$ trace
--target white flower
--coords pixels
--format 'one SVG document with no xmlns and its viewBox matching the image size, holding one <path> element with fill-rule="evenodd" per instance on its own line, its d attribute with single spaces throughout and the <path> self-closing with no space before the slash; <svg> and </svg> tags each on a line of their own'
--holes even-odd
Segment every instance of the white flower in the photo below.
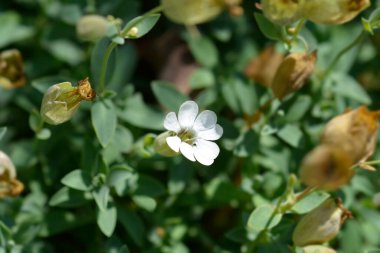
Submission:
<svg viewBox="0 0 380 253">
<path fill-rule="evenodd" d="M 193 101 L 187 101 L 182 104 L 179 110 L 178 116 L 173 112 L 168 113 L 164 121 L 164 127 L 171 132 L 171 136 L 166 138 L 166 142 L 173 151 L 182 153 L 186 158 L 192 161 L 197 161 L 204 165 L 211 165 L 219 154 L 220 150 L 217 144 L 213 142 L 221 137 L 223 133 L 223 128 L 217 123 L 217 117 L 215 113 L 209 110 L 202 111 L 198 116 L 198 105 Z"/>
</svg>

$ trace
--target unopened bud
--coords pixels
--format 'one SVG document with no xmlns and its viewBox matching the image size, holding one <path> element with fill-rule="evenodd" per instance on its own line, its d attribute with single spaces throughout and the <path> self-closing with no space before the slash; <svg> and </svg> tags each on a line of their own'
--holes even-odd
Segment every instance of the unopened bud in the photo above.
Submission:
<svg viewBox="0 0 380 253">
<path fill-rule="evenodd" d="M 264 14 L 268 19 L 274 23 L 281 25 L 286 25 L 294 22 L 300 18 L 301 17 L 300 12 L 300 6 L 298 2 L 298 0 L 262 0 L 261 3 L 261 7 Z"/>
<path fill-rule="evenodd" d="M 24 187 L 22 183 L 16 179 L 16 171 L 15 167 L 13 163 L 10 159 L 4 152 L 0 151 L 0 198 L 7 196 L 17 196 L 23 191 Z"/>
<path fill-rule="evenodd" d="M 16 49 L 10 49 L 12 50 L 7 50 L 0 53 L 0 87 L 8 89 L 20 87 L 25 86 L 26 80 L 24 73 L 24 67 L 22 57 L 20 51 Z"/>
<path fill-rule="evenodd" d="M 139 31 L 138 27 L 134 26 L 136 27 L 132 27 L 128 32 L 126 35 L 127 38 L 133 38 L 137 37 Z"/>
<path fill-rule="evenodd" d="M 300 172 L 300 178 L 303 183 L 310 187 L 316 187 L 327 190 L 335 190 L 348 182 L 354 174 L 352 158 L 345 152 L 338 147 L 323 144 L 316 147 L 316 148 L 306 155 L 302 162 Z"/>
<path fill-rule="evenodd" d="M 160 0 L 163 7 L 163 12 L 168 18 L 174 22 L 187 25 L 194 25 L 206 22 L 214 18 L 222 12 L 224 5 L 221 0 Z"/>
<path fill-rule="evenodd" d="M 365 9 L 370 6 L 370 0 L 300 0 L 301 8 L 303 17 L 304 17 L 316 23 L 329 24 L 340 24 L 345 23 L 351 20 L 356 17 L 359 13 Z"/>
<path fill-rule="evenodd" d="M 302 253 L 336 253 L 336 251 L 330 248 L 324 246 L 318 245 L 311 245 L 302 248 Z"/>
<path fill-rule="evenodd" d="M 294 231 L 292 237 L 293 241 L 296 246 L 303 246 L 317 244 L 322 244 L 332 239 L 337 235 L 340 230 L 341 225 L 342 225 L 346 218 L 351 217 L 351 213 L 346 209 L 342 207 L 340 200 L 335 200 L 330 198 L 323 202 L 323 203 L 301 218 Z"/>
<path fill-rule="evenodd" d="M 378 122 L 377 122 L 380 115 L 380 111 L 370 111 L 364 106 L 362 106 L 357 109 L 349 111 L 333 118 L 327 124 L 322 135 L 321 142 L 325 144 L 333 145 L 346 152 L 350 156 L 353 161 L 353 165 L 362 162 L 368 159 L 368 157 L 372 155 L 375 149 L 377 141 Z"/>
<path fill-rule="evenodd" d="M 157 153 L 164 156 L 169 157 L 171 157 L 179 155 L 179 153 L 174 151 L 168 145 L 166 141 L 167 137 L 173 136 L 170 130 L 165 132 L 156 137 L 154 144 L 154 148 Z"/>
<path fill-rule="evenodd" d="M 78 38 L 84 41 L 96 41 L 100 39 L 106 35 L 109 24 L 108 20 L 104 17 L 99 15 L 86 15 L 81 18 L 77 23 L 76 28 Z"/>
<path fill-rule="evenodd" d="M 278 99 L 283 99 L 287 95 L 301 88 L 309 78 L 313 72 L 315 67 L 316 57 L 316 53 L 315 51 L 311 53 L 300 52 L 294 53 L 289 54 L 282 62 L 278 68 L 275 74 L 271 87 L 274 94 Z"/>
<path fill-rule="evenodd" d="M 71 118 L 78 108 L 79 105 L 82 100 L 92 101 L 96 96 L 96 93 L 92 88 L 87 78 L 78 82 L 78 86 L 74 86 L 69 82 L 65 82 L 53 85 L 45 92 L 42 103 L 40 112 L 43 119 L 48 123 L 54 125 L 60 124 L 67 121 L 71 119 Z"/>
</svg>

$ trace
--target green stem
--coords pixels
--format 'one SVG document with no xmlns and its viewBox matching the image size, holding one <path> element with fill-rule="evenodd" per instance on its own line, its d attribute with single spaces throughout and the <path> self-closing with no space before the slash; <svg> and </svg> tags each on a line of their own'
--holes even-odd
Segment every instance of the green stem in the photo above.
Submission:
<svg viewBox="0 0 380 253">
<path fill-rule="evenodd" d="M 117 45 L 115 42 L 111 42 L 113 43 L 109 44 L 103 57 L 101 69 L 100 79 L 99 84 L 99 93 L 101 94 L 103 93 L 105 89 L 105 85 L 107 69 L 109 58 L 113 50 Z"/>
<path fill-rule="evenodd" d="M 109 58 L 112 52 L 116 47 L 118 43 L 112 42 L 113 43 L 109 44 L 104 55 L 103 56 L 101 70 L 99 84 L 99 93 L 100 95 L 104 92 L 105 88 L 106 77 Z M 162 6 L 160 5 L 150 10 L 144 14 L 142 15 L 143 19 L 139 19 L 134 22 L 129 22 L 126 27 L 125 27 L 121 33 L 121 37 L 122 35 L 124 37 L 127 33 L 128 35 L 129 30 L 141 22 L 146 16 L 162 11 Z"/>
<path fill-rule="evenodd" d="M 331 72 L 342 56 L 353 48 L 362 41 L 366 34 L 366 32 L 364 29 L 351 43 L 344 48 L 338 53 L 325 71 L 323 75 L 323 79 Z"/>
</svg>

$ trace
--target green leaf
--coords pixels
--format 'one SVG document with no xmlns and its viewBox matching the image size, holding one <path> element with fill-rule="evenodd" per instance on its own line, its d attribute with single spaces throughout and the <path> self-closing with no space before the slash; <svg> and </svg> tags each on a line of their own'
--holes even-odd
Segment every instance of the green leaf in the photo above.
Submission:
<svg viewBox="0 0 380 253">
<path fill-rule="evenodd" d="M 0 141 L 1 141 L 5 134 L 7 130 L 7 127 L 0 127 Z"/>
<path fill-rule="evenodd" d="M 216 81 L 215 78 L 214 74 L 209 70 L 205 68 L 203 68 L 196 70 L 190 77 L 190 78 L 189 82 L 191 87 L 194 89 L 199 89 L 206 88 L 214 86 Z"/>
<path fill-rule="evenodd" d="M 46 42 L 46 47 L 51 54 L 58 59 L 62 61 L 67 63 L 72 66 L 75 66 L 82 62 L 85 58 L 85 55 L 81 48 L 79 47 L 71 41 L 66 39 L 60 39 L 58 40 Z"/>
<path fill-rule="evenodd" d="M 163 81 L 154 81 L 151 85 L 153 92 L 160 104 L 164 106 L 172 111 L 178 111 L 178 110 L 182 103 L 190 99 L 185 95 L 176 90 L 174 85 Z"/>
<path fill-rule="evenodd" d="M 3 11 L 0 15 L 0 47 L 2 48 L 12 43 L 22 41 L 27 39 L 33 36 L 34 31 L 33 31 L 32 27 L 29 27 L 21 25 L 21 19 L 20 15 L 15 12 L 7 11 L 9 12 L 4 12 L 4 9 Z"/>
<path fill-rule="evenodd" d="M 125 28 L 123 29 L 125 37 L 125 38 L 130 39 L 137 39 L 143 36 L 149 32 L 155 25 L 158 21 L 161 15 L 159 14 L 149 14 L 151 15 L 141 16 L 137 17 L 132 20 L 126 24 Z"/>
<path fill-rule="evenodd" d="M 273 206 L 269 205 L 264 205 L 258 207 L 250 214 L 247 225 L 247 228 L 249 232 L 258 233 L 265 229 L 270 229 L 274 227 L 280 222 L 282 218 L 282 214 L 277 214 L 273 215 L 275 210 Z"/>
<path fill-rule="evenodd" d="M 166 189 L 165 188 L 160 181 L 148 176 L 140 176 L 138 179 L 138 187 L 134 193 L 134 195 L 141 195 L 153 197 L 158 197 L 166 193 Z"/>
<path fill-rule="evenodd" d="M 104 185 L 95 189 L 91 192 L 97 205 L 99 209 L 103 212 L 107 210 L 108 200 L 109 200 L 110 188 L 106 185 Z"/>
<path fill-rule="evenodd" d="M 290 145 L 294 147 L 298 147 L 302 138 L 303 134 L 299 127 L 295 125 L 291 125 L 290 124 L 286 125 L 277 133 L 278 137 Z"/>
<path fill-rule="evenodd" d="M 46 76 L 48 77 L 37 78 L 39 79 L 34 79 L 31 83 L 32 86 L 41 93 L 44 94 L 47 90 L 50 87 L 56 84 L 58 84 L 64 82 L 69 82 L 73 81 L 69 78 L 62 76 Z"/>
<path fill-rule="evenodd" d="M 135 195 L 132 198 L 134 203 L 141 208 L 146 210 L 147 211 L 151 212 L 154 211 L 157 205 L 156 200 L 152 198 L 147 196 Z"/>
<path fill-rule="evenodd" d="M 268 38 L 274 40 L 282 40 L 281 27 L 271 22 L 263 15 L 259 13 L 254 13 L 255 18 L 257 22 L 259 28 L 262 33 Z"/>
<path fill-rule="evenodd" d="M 193 169 L 189 167 L 182 163 L 178 164 L 178 165 L 170 167 L 169 174 L 168 190 L 170 194 L 178 194 L 184 190 L 187 182 L 189 181 L 192 176 L 193 172 Z"/>
<path fill-rule="evenodd" d="M 80 206 L 86 203 L 91 199 L 91 195 L 89 195 L 89 193 L 76 190 L 67 187 L 63 187 L 53 195 L 50 200 L 49 203 L 50 206 L 67 207 L 75 207 Z"/>
<path fill-rule="evenodd" d="M 125 105 L 125 109 L 119 115 L 121 119 L 135 126 L 144 128 L 149 129 L 160 130 L 164 130 L 163 124 L 164 118 L 164 113 L 160 112 L 154 110 L 143 102 L 141 95 L 142 94 L 138 94 L 134 96 L 129 98 L 128 98 Z"/>
<path fill-rule="evenodd" d="M 309 109 L 312 104 L 312 100 L 310 96 L 300 95 L 301 96 L 297 96 L 296 100 L 293 103 L 288 110 L 285 117 L 287 122 L 296 122 L 300 120 L 304 117 L 306 113 Z"/>
<path fill-rule="evenodd" d="M 211 68 L 216 66 L 219 60 L 218 50 L 217 49 L 213 42 L 208 38 L 204 36 L 198 36 L 196 37 L 188 37 L 188 44 L 193 55 L 196 60 L 202 65 L 206 67 Z"/>
<path fill-rule="evenodd" d="M 141 219 L 135 212 L 128 210 L 124 208 L 118 208 L 118 219 L 121 223 L 131 238 L 137 245 L 142 246 L 144 241 L 145 231 L 144 223 L 143 223 Z"/>
<path fill-rule="evenodd" d="M 319 191 L 318 192 L 314 192 L 302 199 L 293 206 L 291 210 L 299 214 L 304 214 L 309 212 L 318 206 L 328 198 L 331 195 L 325 192 Z"/>
<path fill-rule="evenodd" d="M 117 210 L 113 203 L 109 203 L 108 207 L 104 210 L 100 209 L 98 211 L 97 219 L 97 223 L 102 233 L 108 237 L 110 237 L 113 233 L 116 227 L 117 215 Z"/>
<path fill-rule="evenodd" d="M 121 182 L 122 181 L 124 181 L 132 177 L 133 175 L 133 169 L 127 165 L 125 165 L 122 167 L 120 166 L 112 169 L 107 178 L 107 185 L 111 187 L 115 186 Z"/>
<path fill-rule="evenodd" d="M 117 124 L 117 119 L 116 110 L 113 104 L 110 100 L 107 100 L 102 102 L 100 101 L 94 103 L 91 109 L 91 113 L 92 123 L 96 134 L 100 143 L 103 147 L 107 146 L 111 140 L 115 132 Z"/>
<path fill-rule="evenodd" d="M 335 73 L 331 75 L 331 77 L 334 85 L 332 89 L 336 94 L 352 99 L 360 103 L 367 105 L 371 103 L 371 99 L 367 93 L 364 89 L 355 79 L 348 75 L 343 73 Z"/>
<path fill-rule="evenodd" d="M 51 133 L 50 129 L 45 128 L 41 129 L 41 130 L 37 132 L 36 137 L 41 140 L 46 140 L 50 138 L 51 137 Z"/>
<path fill-rule="evenodd" d="M 83 171 L 78 169 L 78 170 L 71 171 L 71 172 L 64 176 L 61 180 L 62 183 L 70 188 L 82 191 L 87 191 L 91 189 L 92 185 L 92 181 L 91 176 L 87 173 Z"/>
</svg>

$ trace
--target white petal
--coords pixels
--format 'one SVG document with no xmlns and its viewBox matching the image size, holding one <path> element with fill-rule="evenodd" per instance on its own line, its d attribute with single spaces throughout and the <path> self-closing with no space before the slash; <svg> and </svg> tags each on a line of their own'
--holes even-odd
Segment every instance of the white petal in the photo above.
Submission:
<svg viewBox="0 0 380 253">
<path fill-rule="evenodd" d="M 189 144 L 185 142 L 182 142 L 180 146 L 180 150 L 183 155 L 188 159 L 191 161 L 196 161 L 194 155 L 194 148 Z"/>
<path fill-rule="evenodd" d="M 171 112 L 167 114 L 164 121 L 164 127 L 168 130 L 173 131 L 177 133 L 180 131 L 180 126 L 178 121 L 177 118 L 176 114 L 173 112 Z"/>
<path fill-rule="evenodd" d="M 196 117 L 198 113 L 198 105 L 193 101 L 188 101 L 184 103 L 180 107 L 178 115 L 178 120 L 181 127 L 187 129 L 191 128 L 193 125 Z"/>
<path fill-rule="evenodd" d="M 176 152 L 179 152 L 180 148 L 181 140 L 178 136 L 171 136 L 166 138 L 166 142 L 171 149 Z"/>
<path fill-rule="evenodd" d="M 195 152 L 198 154 L 209 159 L 215 159 L 219 154 L 220 150 L 217 144 L 213 142 L 205 140 L 199 139 L 196 141 L 196 145 L 194 148 L 194 154 Z"/>
<path fill-rule="evenodd" d="M 206 140 L 212 141 L 217 140 L 222 136 L 223 132 L 223 128 L 218 124 L 216 124 L 214 128 L 202 131 L 198 131 L 197 133 L 197 137 Z"/>
<path fill-rule="evenodd" d="M 194 150 L 194 155 L 197 161 L 202 164 L 206 166 L 207 166 L 211 165 L 214 161 L 214 159 L 209 159 L 211 158 L 207 157 L 203 154 L 197 149 Z"/>
<path fill-rule="evenodd" d="M 214 128 L 217 121 L 217 117 L 215 113 L 214 112 L 209 110 L 205 110 L 199 114 L 195 121 L 193 128 L 196 131 L 200 131 L 209 129 Z"/>
</svg>

